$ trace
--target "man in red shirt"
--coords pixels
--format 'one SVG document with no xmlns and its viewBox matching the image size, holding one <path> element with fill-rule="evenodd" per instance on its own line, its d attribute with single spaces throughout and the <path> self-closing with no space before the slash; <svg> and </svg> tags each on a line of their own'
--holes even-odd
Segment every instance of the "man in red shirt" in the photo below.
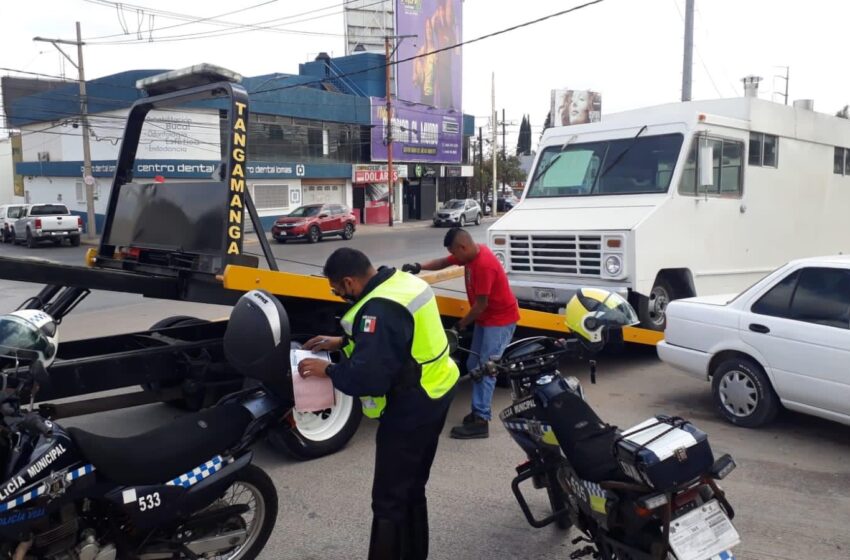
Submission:
<svg viewBox="0 0 850 560">
<path fill-rule="evenodd" d="M 449 250 L 450 256 L 422 263 L 405 264 L 402 270 L 416 274 L 423 270 L 440 270 L 452 265 L 464 265 L 467 297 L 472 309 L 454 327 L 459 331 L 474 323 L 475 327 L 471 349 L 476 355 L 470 355 L 466 365 L 471 371 L 491 359 L 500 357 L 512 339 L 519 316 L 518 302 L 510 289 L 507 276 L 502 266 L 487 246 L 476 244 L 468 232 L 459 228 L 451 228 L 444 238 L 444 246 Z M 491 405 L 496 379 L 486 375 L 480 382 L 474 382 L 470 414 L 463 418 L 462 424 L 451 429 L 451 437 L 461 439 L 486 438 L 489 434 L 489 422 L 491 418 Z"/>
</svg>

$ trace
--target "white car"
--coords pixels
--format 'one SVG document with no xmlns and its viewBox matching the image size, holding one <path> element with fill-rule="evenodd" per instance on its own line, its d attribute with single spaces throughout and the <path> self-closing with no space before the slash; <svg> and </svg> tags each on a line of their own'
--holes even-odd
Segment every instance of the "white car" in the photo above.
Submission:
<svg viewBox="0 0 850 560">
<path fill-rule="evenodd" d="M 781 406 L 850 425 L 850 256 L 834 256 L 793 261 L 772 273 L 738 296 L 698 297 L 671 302 L 667 308 L 667 325 L 664 340 L 658 346 L 658 355 L 665 362 L 711 384 L 715 406 L 723 417 L 739 426 L 754 427 L 767 423 L 775 416 Z"/>
</svg>

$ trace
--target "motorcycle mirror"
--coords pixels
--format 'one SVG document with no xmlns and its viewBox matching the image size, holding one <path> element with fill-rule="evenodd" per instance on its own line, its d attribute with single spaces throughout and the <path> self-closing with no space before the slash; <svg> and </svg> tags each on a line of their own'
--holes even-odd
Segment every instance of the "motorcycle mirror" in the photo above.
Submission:
<svg viewBox="0 0 850 560">
<path fill-rule="evenodd" d="M 596 384 L 596 372 L 597 364 L 595 360 L 590 360 L 589 364 L 590 370 L 590 374 L 591 384 Z"/>
</svg>

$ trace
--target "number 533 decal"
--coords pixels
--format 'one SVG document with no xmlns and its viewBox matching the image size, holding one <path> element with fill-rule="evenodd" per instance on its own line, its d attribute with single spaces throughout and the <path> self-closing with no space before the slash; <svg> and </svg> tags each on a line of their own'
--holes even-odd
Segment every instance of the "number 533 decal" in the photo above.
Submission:
<svg viewBox="0 0 850 560">
<path fill-rule="evenodd" d="M 160 493 L 156 492 L 148 495 L 143 496 L 138 499 L 138 503 L 140 511 L 144 512 L 148 510 L 155 509 L 161 505 Z"/>
</svg>

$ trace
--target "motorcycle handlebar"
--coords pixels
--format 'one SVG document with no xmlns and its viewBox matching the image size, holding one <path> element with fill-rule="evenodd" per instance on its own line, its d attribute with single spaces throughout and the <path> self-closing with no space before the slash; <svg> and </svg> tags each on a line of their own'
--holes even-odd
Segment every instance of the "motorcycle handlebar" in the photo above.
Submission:
<svg viewBox="0 0 850 560">
<path fill-rule="evenodd" d="M 51 427 L 38 413 L 31 413 L 26 415 L 20 424 L 21 428 L 34 435 L 47 435 L 51 433 Z"/>
</svg>

